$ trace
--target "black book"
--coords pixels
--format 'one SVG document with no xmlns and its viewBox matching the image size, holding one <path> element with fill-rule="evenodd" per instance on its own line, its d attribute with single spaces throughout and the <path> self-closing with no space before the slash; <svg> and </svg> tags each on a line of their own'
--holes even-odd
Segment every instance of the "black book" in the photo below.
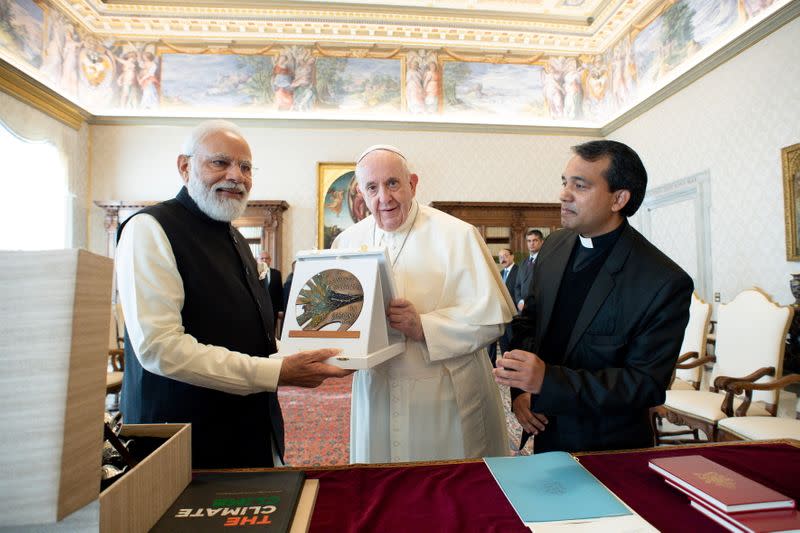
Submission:
<svg viewBox="0 0 800 533">
<path fill-rule="evenodd" d="M 221 473 L 196 474 L 190 483 L 164 515 L 159 520 L 151 531 L 165 533 L 232 531 L 231 527 L 248 526 L 248 530 L 263 530 L 271 532 L 284 532 L 289 531 L 305 478 L 304 471 L 274 471 L 273 472 Z"/>
</svg>

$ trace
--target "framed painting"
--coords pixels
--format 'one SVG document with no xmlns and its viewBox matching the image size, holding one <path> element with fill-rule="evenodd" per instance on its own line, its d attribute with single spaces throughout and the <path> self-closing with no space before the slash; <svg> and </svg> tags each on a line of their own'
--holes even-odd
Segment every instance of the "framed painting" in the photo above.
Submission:
<svg viewBox="0 0 800 533">
<path fill-rule="evenodd" d="M 800 224 L 798 217 L 800 213 L 800 143 L 782 149 L 782 162 L 785 208 L 785 224 L 787 261 L 800 261 L 800 236 L 799 232 Z"/>
<path fill-rule="evenodd" d="M 358 189 L 355 177 L 355 163 L 318 163 L 318 204 L 317 208 L 318 218 L 317 245 L 319 249 L 328 249 L 336 237 L 343 231 L 354 224 L 367 217 L 370 213 L 363 197 Z"/>
</svg>

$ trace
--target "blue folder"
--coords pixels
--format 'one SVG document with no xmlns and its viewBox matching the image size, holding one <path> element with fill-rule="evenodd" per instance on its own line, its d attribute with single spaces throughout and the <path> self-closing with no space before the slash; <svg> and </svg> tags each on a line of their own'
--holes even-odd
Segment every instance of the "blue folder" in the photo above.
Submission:
<svg viewBox="0 0 800 533">
<path fill-rule="evenodd" d="M 567 452 L 548 452 L 529 456 L 501 457 L 484 458 L 484 461 L 507 498 L 524 523 L 588 519 L 628 515 L 630 511 L 596 478 Z"/>
</svg>

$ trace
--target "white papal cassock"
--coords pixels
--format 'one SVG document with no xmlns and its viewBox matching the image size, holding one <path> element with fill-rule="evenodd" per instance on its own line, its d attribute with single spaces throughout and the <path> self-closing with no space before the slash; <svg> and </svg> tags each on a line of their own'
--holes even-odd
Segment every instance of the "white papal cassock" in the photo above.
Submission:
<svg viewBox="0 0 800 533">
<path fill-rule="evenodd" d="M 484 347 L 502 334 L 503 324 L 509 322 L 515 313 L 515 308 L 487 247 L 476 229 L 463 221 L 414 201 L 406 221 L 394 232 L 382 232 L 371 216 L 344 231 L 333 243 L 333 248 L 358 248 L 362 246 L 387 246 L 399 296 L 412 302 L 420 316 L 425 338 L 423 342 L 407 340 L 405 352 L 372 369 L 357 371 L 353 380 L 350 445 L 351 463 L 393 462 L 507 455 L 509 449 L 507 433 L 499 390 L 492 377 L 490 363 Z"/>
</svg>

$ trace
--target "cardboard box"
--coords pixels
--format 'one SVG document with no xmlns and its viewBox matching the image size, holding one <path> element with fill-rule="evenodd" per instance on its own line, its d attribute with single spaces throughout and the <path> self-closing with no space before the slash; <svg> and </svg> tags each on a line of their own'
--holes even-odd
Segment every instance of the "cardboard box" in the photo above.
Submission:
<svg viewBox="0 0 800 533">
<path fill-rule="evenodd" d="M 136 466 L 100 494 L 100 531 L 109 533 L 146 532 L 152 527 L 186 487 L 191 479 L 191 427 L 187 424 L 145 424 L 141 425 L 124 425 L 120 436 L 127 437 L 145 436 L 168 438 L 163 444 Z"/>
<path fill-rule="evenodd" d="M 189 483 L 191 476 L 191 429 L 189 424 L 148 424 L 144 425 L 124 425 L 121 434 L 124 438 L 138 436 L 168 438 L 159 447 L 87 505 L 58 522 L 8 527 L 0 527 L 0 533 L 19 533 L 23 532 L 40 533 L 94 533 L 98 531 L 112 533 L 147 533 Z M 101 460 L 99 455 L 96 461 L 98 469 Z M 96 494 L 99 490 L 99 482 L 94 488 Z"/>
<path fill-rule="evenodd" d="M 32 252 L 0 252 L 0 414 L 0 496 L 7 511 L 0 514 L 0 527 L 54 523 L 97 499 L 100 485 L 100 461 L 103 439 L 103 421 L 113 261 L 81 249 Z"/>
<path fill-rule="evenodd" d="M 121 435 L 159 437 L 169 439 L 101 494 L 100 483 L 113 265 L 111 259 L 77 249 L 37 252 L 0 252 L 0 363 L 0 497 L 8 510 L 0 515 L 0 530 L 70 531 L 147 532 L 191 480 L 191 430 L 187 424 L 125 425 Z"/>
</svg>

